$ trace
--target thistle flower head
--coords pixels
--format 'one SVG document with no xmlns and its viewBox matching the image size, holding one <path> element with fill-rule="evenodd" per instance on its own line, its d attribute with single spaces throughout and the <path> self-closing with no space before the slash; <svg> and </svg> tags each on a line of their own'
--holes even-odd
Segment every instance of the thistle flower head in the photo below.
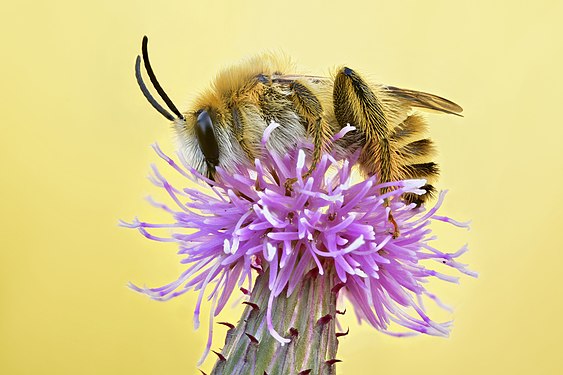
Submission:
<svg viewBox="0 0 563 375">
<path fill-rule="evenodd" d="M 338 161 L 332 154 L 325 154 L 306 180 L 301 177 L 307 170 L 307 157 L 302 148 L 279 156 L 267 146 L 268 135 L 279 125 L 271 124 L 264 133 L 262 158 L 255 160 L 255 168 L 242 168 L 232 175 L 217 167 L 218 178 L 216 182 L 210 181 L 183 163 L 178 164 L 154 145 L 156 153 L 181 175 L 200 184 L 201 190 L 174 187 L 153 167 L 154 183 L 168 192 L 174 206 L 151 202 L 171 214 L 171 224 L 155 224 L 136 220 L 122 225 L 137 229 L 146 237 L 153 240 L 178 243 L 181 262 L 188 267 L 174 282 L 158 288 L 142 288 L 132 284 L 131 288 L 156 300 L 168 300 L 191 290 L 197 291 L 199 295 L 194 314 L 194 325 L 198 327 L 201 304 L 205 297 L 211 300 L 210 331 L 206 354 L 210 349 L 212 318 L 220 313 L 235 290 L 241 287 L 252 290 L 254 272 L 268 269 L 270 296 L 266 318 L 269 331 L 281 344 L 290 341 L 276 331 L 272 323 L 272 304 L 275 298 L 291 295 L 302 278 L 314 267 L 322 275 L 329 266 L 335 268 L 341 295 L 351 302 L 359 319 L 386 333 L 401 336 L 418 333 L 441 336 L 448 335 L 450 322 L 436 323 L 424 311 L 421 297 L 427 297 L 444 307 L 437 297 L 425 288 L 425 282 L 432 277 L 455 283 L 457 278 L 427 267 L 434 261 L 475 277 L 457 258 L 467 250 L 466 246 L 454 253 L 443 252 L 430 245 L 433 238 L 430 227 L 431 221 L 440 221 L 463 227 L 467 225 L 437 214 L 445 194 L 441 193 L 435 205 L 429 209 L 406 204 L 400 199 L 404 193 L 424 194 L 425 180 L 409 180 L 378 184 L 376 175 L 355 183 L 351 175 L 356 159 Z M 151 232 L 156 228 L 171 228 L 169 237 L 158 237 Z M 401 234 L 394 239 L 394 228 L 388 218 L 391 211 Z M 406 332 L 390 332 L 389 327 L 392 322 L 407 328 Z M 288 179 L 296 179 L 291 192 L 287 191 L 285 184 Z M 335 136 L 335 140 L 354 128 L 348 126 Z"/>
</svg>

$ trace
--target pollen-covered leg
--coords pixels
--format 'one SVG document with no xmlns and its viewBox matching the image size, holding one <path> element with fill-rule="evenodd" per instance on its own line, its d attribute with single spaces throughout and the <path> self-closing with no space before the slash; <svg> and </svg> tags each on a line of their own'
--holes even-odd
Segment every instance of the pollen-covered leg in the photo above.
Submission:
<svg viewBox="0 0 563 375">
<path fill-rule="evenodd" d="M 333 92 L 333 101 L 335 116 L 340 126 L 344 127 L 348 123 L 358 128 L 365 138 L 365 144 L 360 157 L 360 163 L 365 172 L 369 175 L 377 174 L 380 181 L 385 182 L 391 181 L 393 177 L 393 161 L 391 157 L 390 132 L 382 101 L 378 98 L 370 86 L 355 72 L 351 68 L 343 67 L 336 75 Z"/>
<path fill-rule="evenodd" d="M 304 180 L 313 172 L 321 158 L 323 153 L 328 147 L 328 143 L 332 135 L 330 126 L 323 115 L 323 109 L 320 101 L 309 88 L 306 83 L 298 81 L 294 81 L 290 84 L 291 94 L 291 99 L 300 117 L 306 122 L 308 135 L 312 139 L 314 148 L 313 150 L 311 166 L 307 172 L 303 176 Z M 286 190 L 291 190 L 291 186 L 295 183 L 296 179 L 291 179 L 286 182 Z"/>
<path fill-rule="evenodd" d="M 357 127 L 363 134 L 365 138 L 365 144 L 361 153 L 359 161 L 364 171 L 369 175 L 377 175 L 380 182 L 388 182 L 393 180 L 396 174 L 392 157 L 392 151 L 390 143 L 390 131 L 383 104 L 368 84 L 355 72 L 351 68 L 343 67 L 338 72 L 335 79 L 333 93 L 333 102 L 336 119 L 341 127 L 350 124 Z M 393 234 L 394 239 L 399 236 L 399 228 L 390 211 L 389 220 L 394 227 Z"/>
</svg>

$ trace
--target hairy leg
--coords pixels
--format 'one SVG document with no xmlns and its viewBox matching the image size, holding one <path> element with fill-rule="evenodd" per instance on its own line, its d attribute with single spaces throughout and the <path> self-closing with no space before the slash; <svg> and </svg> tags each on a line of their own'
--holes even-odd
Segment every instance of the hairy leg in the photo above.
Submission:
<svg viewBox="0 0 563 375">
<path fill-rule="evenodd" d="M 333 101 L 335 116 L 340 126 L 344 126 L 348 123 L 358 128 L 365 138 L 365 143 L 360 158 L 360 163 L 363 169 L 369 175 L 377 175 L 380 182 L 390 182 L 396 174 L 390 142 L 390 131 L 383 104 L 370 87 L 356 72 L 349 68 L 343 67 L 338 72 L 335 79 L 333 93 Z M 393 237 L 398 237 L 399 230 L 396 222 L 390 212 L 389 219 L 393 226 Z M 387 189 L 382 189 L 383 194 Z"/>
<path fill-rule="evenodd" d="M 328 149 L 328 143 L 332 135 L 330 126 L 323 115 L 323 109 L 320 101 L 306 83 L 298 81 L 294 81 L 290 84 L 291 94 L 291 98 L 295 108 L 300 116 L 306 123 L 309 136 L 312 139 L 314 147 L 312 157 L 311 167 L 302 177 L 306 178 L 313 172 L 321 158 L 324 151 Z M 286 189 L 291 190 L 291 185 L 297 180 L 289 180 L 286 184 Z"/>
</svg>

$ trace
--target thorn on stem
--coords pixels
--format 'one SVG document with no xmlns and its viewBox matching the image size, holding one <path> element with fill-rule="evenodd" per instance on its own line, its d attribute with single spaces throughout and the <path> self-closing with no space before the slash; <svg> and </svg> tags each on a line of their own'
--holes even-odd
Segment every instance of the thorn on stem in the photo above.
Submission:
<svg viewBox="0 0 563 375">
<path fill-rule="evenodd" d="M 293 337 L 298 337 L 299 333 L 297 329 L 293 327 L 292 326 L 289 330 L 289 332 L 292 338 Z"/>
<path fill-rule="evenodd" d="M 226 361 L 226 357 L 224 356 L 220 353 L 214 350 L 211 351 L 216 354 L 219 358 L 220 361 Z"/>
<path fill-rule="evenodd" d="M 218 322 L 218 324 L 226 326 L 230 329 L 234 329 L 236 327 L 232 324 L 227 322 Z"/>
<path fill-rule="evenodd" d="M 342 362 L 341 360 L 337 359 L 333 359 L 325 361 L 325 365 L 326 364 L 329 366 L 331 366 L 336 363 L 341 362 Z"/>
<path fill-rule="evenodd" d="M 245 301 L 246 302 L 242 302 L 242 304 L 245 304 L 249 306 L 255 311 L 260 311 L 260 309 L 258 305 L 254 303 Z"/>
<path fill-rule="evenodd" d="M 251 343 L 256 344 L 260 343 L 259 342 L 257 338 L 252 335 L 248 333 L 245 333 L 246 336 L 250 339 Z"/>
<path fill-rule="evenodd" d="M 311 373 L 312 369 L 307 369 L 302 371 L 301 371 L 297 374 L 300 375 L 309 375 Z"/>
<path fill-rule="evenodd" d="M 336 337 L 339 338 L 337 337 L 345 336 L 349 334 L 349 327 L 346 332 L 342 332 L 336 333 Z"/>
<path fill-rule="evenodd" d="M 346 285 L 345 284 L 341 282 L 342 283 L 339 283 L 332 287 L 331 292 L 335 294 L 337 294 L 340 290 L 342 288 Z"/>
<path fill-rule="evenodd" d="M 324 325 L 331 321 L 333 317 L 332 316 L 330 313 L 323 316 L 317 320 L 316 324 L 319 325 Z"/>
<path fill-rule="evenodd" d="M 241 292 L 246 295 L 249 295 L 250 293 L 246 288 L 242 287 L 240 287 Z"/>
<path fill-rule="evenodd" d="M 207 375 L 205 372 L 200 369 L 197 369 L 202 373 L 200 374 Z"/>
<path fill-rule="evenodd" d="M 344 311 L 336 310 L 337 315 L 338 314 L 343 315 L 346 313 L 346 309 L 342 310 Z"/>
</svg>

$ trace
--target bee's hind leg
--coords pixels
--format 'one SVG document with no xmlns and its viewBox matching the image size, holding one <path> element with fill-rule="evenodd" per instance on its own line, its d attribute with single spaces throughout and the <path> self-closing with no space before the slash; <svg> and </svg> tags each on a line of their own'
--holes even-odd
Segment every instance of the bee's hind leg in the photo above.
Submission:
<svg viewBox="0 0 563 375">
<path fill-rule="evenodd" d="M 331 127 L 326 120 L 323 114 L 323 108 L 319 100 L 307 85 L 308 84 L 296 80 L 290 84 L 291 94 L 291 99 L 297 112 L 306 123 L 309 136 L 312 140 L 314 148 L 313 149 L 311 165 L 307 172 L 302 176 L 305 180 L 315 169 L 322 156 L 323 152 L 328 149 L 328 143 L 332 135 Z M 297 180 L 295 177 L 287 180 L 285 184 L 286 191 L 291 192 L 292 186 Z"/>
<path fill-rule="evenodd" d="M 382 183 L 392 181 L 394 174 L 393 160 L 391 156 L 390 131 L 383 104 L 374 91 L 355 71 L 344 66 L 336 74 L 333 91 L 333 103 L 335 115 L 339 126 L 343 127 L 349 124 L 356 127 L 366 140 L 360 156 L 359 162 L 363 170 L 369 175 L 378 175 L 378 181 Z M 393 238 L 398 237 L 400 232 L 396 221 L 390 211 L 388 220 L 393 226 Z M 385 193 L 389 189 L 382 189 L 381 193 Z M 389 206 L 387 199 L 384 205 Z"/>
</svg>

